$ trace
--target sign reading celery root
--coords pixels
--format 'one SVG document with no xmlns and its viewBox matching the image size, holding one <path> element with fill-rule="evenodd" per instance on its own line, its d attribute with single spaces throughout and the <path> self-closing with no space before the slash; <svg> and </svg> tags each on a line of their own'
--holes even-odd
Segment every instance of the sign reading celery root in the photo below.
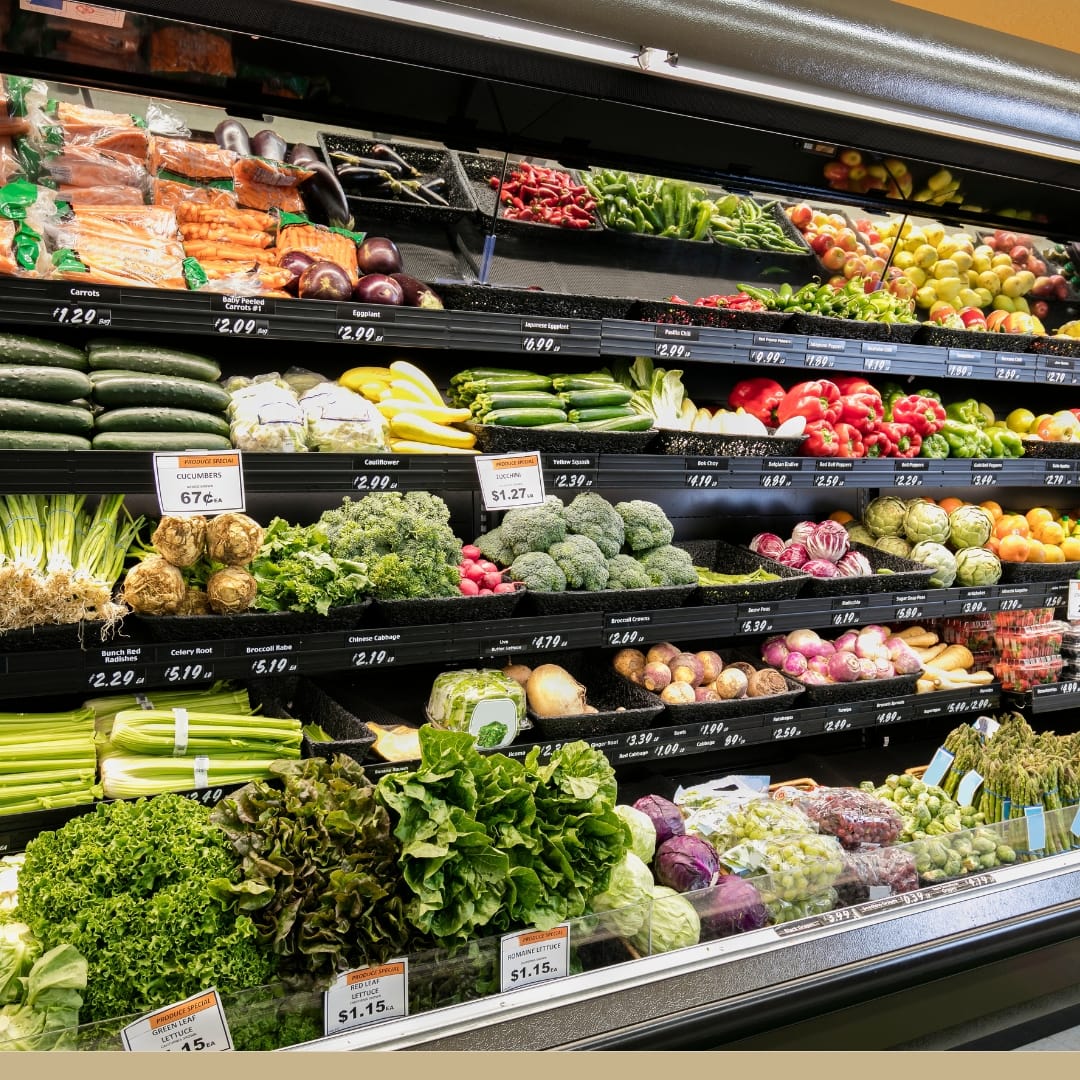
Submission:
<svg viewBox="0 0 1080 1080">
<path fill-rule="evenodd" d="M 122 1029 L 121 1038 L 125 1050 L 142 1052 L 205 1051 L 232 1051 L 232 1040 L 220 998 L 216 990 L 212 988 L 196 994 L 183 1001 L 148 1014 Z"/>
<path fill-rule="evenodd" d="M 544 932 L 537 930 L 503 935 L 500 944 L 500 980 L 502 992 L 565 977 L 569 970 L 569 924 L 562 924 Z"/>
<path fill-rule="evenodd" d="M 154 474 L 159 508 L 162 515 L 220 514 L 228 512 L 244 512 L 246 504 L 241 455 L 239 451 L 217 452 L 194 452 L 181 453 L 154 453 Z"/>
<path fill-rule="evenodd" d="M 539 452 L 525 452 L 505 455 L 478 455 L 475 460 L 485 511 L 496 511 L 541 504 L 546 499 Z"/>
<path fill-rule="evenodd" d="M 405 1017 L 408 1013 L 408 960 L 403 958 L 389 961 L 383 964 L 342 973 L 324 994 L 324 1033 L 328 1035 L 365 1026 L 374 1022 Z"/>
</svg>

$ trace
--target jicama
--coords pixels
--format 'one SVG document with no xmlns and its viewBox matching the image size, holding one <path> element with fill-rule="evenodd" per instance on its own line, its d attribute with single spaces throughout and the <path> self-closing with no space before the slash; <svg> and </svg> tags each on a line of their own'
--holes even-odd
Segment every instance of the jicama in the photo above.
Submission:
<svg viewBox="0 0 1080 1080">
<path fill-rule="evenodd" d="M 235 715 L 192 711 L 182 707 L 169 710 L 129 709 L 117 714 L 113 724 L 110 742 L 116 753 L 158 756 L 182 755 L 191 756 L 196 753 L 267 756 L 283 758 L 298 758 L 301 739 L 301 726 L 298 720 L 257 716 L 239 717 Z"/>
</svg>

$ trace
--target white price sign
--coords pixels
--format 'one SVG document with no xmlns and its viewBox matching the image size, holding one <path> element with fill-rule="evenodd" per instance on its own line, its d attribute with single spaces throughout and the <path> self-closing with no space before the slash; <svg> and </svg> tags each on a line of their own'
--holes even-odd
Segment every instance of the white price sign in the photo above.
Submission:
<svg viewBox="0 0 1080 1080">
<path fill-rule="evenodd" d="M 324 994 L 324 1032 L 326 1036 L 343 1031 L 361 1027 L 379 1021 L 408 1016 L 408 959 L 396 959 L 380 965 L 342 973 Z"/>
<path fill-rule="evenodd" d="M 1069 583 L 1067 605 L 1067 617 L 1069 621 L 1075 621 L 1080 620 L 1080 580 L 1070 580 Z"/>
<path fill-rule="evenodd" d="M 542 504 L 545 498 L 545 492 L 539 453 L 530 452 L 505 455 L 479 455 L 475 460 L 485 510 L 494 511 Z"/>
<path fill-rule="evenodd" d="M 206 1051 L 232 1051 L 232 1041 L 222 1004 L 216 989 L 210 988 L 183 1001 L 148 1014 L 121 1030 L 121 1038 L 125 1050 L 141 1052 Z"/>
<path fill-rule="evenodd" d="M 215 453 L 194 451 L 182 454 L 154 453 L 154 474 L 160 512 L 164 515 L 204 514 L 213 515 L 229 512 L 244 512 L 246 506 L 241 453 L 237 451 Z"/>
<path fill-rule="evenodd" d="M 562 924 L 547 931 L 530 931 L 505 935 L 501 938 L 500 953 L 500 973 L 501 993 L 507 991 L 565 977 L 569 971 L 569 924 Z"/>
</svg>

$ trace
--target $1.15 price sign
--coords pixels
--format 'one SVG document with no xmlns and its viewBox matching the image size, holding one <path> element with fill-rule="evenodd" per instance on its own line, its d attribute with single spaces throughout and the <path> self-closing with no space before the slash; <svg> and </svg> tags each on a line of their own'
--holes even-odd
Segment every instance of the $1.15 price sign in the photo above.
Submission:
<svg viewBox="0 0 1080 1080">
<path fill-rule="evenodd" d="M 481 455 L 474 458 L 485 510 L 496 511 L 543 504 L 545 496 L 544 484 L 539 453 L 533 452 L 504 455 Z"/>
<path fill-rule="evenodd" d="M 500 940 L 500 983 L 502 992 L 565 977 L 569 970 L 569 924 L 562 924 L 549 930 L 506 934 Z"/>
<path fill-rule="evenodd" d="M 328 1035 L 365 1026 L 380 1021 L 400 1018 L 408 1015 L 408 960 L 404 958 L 391 960 L 383 964 L 342 973 L 324 994 L 324 1033 Z"/>
<path fill-rule="evenodd" d="M 160 512 L 164 515 L 213 514 L 245 511 L 246 503 L 241 456 L 239 451 L 212 453 L 195 451 L 185 454 L 154 453 L 154 475 Z"/>
<path fill-rule="evenodd" d="M 125 1051 L 228 1051 L 232 1049 L 232 1041 L 222 1004 L 216 989 L 211 988 L 175 1004 L 146 1015 L 121 1030 L 121 1038 Z"/>
</svg>

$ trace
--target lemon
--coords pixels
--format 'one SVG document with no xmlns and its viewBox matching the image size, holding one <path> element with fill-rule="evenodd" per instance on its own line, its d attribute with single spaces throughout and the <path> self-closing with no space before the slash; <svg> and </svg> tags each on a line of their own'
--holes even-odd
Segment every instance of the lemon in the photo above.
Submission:
<svg viewBox="0 0 1080 1080">
<path fill-rule="evenodd" d="M 1008 414 L 1005 421 L 1008 428 L 1012 431 L 1018 433 L 1026 433 L 1031 430 L 1035 422 L 1035 414 L 1030 410 L 1023 408 L 1017 408 Z"/>
</svg>

